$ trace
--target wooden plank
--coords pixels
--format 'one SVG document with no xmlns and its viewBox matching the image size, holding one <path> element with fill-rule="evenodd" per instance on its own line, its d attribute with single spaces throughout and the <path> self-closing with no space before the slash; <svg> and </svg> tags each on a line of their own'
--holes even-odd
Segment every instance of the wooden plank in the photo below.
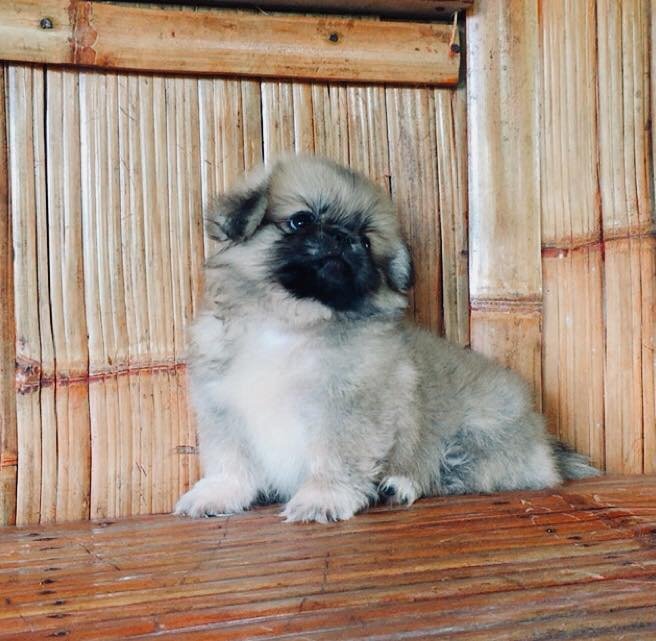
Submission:
<svg viewBox="0 0 656 641">
<path fill-rule="evenodd" d="M 351 0 L 179 0 L 174 4 L 191 4 L 195 6 L 202 5 L 221 7 L 252 7 L 256 9 L 263 9 L 283 11 L 287 10 L 303 12 L 333 12 L 343 14 L 367 14 L 372 15 L 427 19 L 432 20 L 450 18 L 455 11 L 463 11 L 473 4 L 473 0 L 404 0 L 400 2 L 396 0 L 359 0 L 355 2 Z M 170 4 L 170 0 L 157 0 L 151 4 Z"/>
<path fill-rule="evenodd" d="M 5 100 L 5 86 L 6 70 L 4 66 L 0 66 L 0 299 L 3 303 L 0 312 L 0 525 L 8 525 L 16 522 L 16 509 L 17 453 L 18 448 L 17 437 L 15 384 L 15 363 L 16 359 L 12 236 L 9 200 L 9 175 L 7 141 L 7 130 Z"/>
<path fill-rule="evenodd" d="M 525 352 L 525 365 L 519 370 L 529 378 L 539 400 L 541 387 L 540 354 L 540 307 L 542 291 L 540 248 L 539 87 L 538 2 L 521 0 L 507 2 L 493 0 L 477 2 L 467 15 L 467 124 L 469 148 L 469 209 L 470 293 L 472 305 L 476 312 L 471 319 L 472 347 L 490 355 L 507 365 L 518 361 L 508 356 L 516 352 L 515 346 L 522 345 Z M 504 321 L 499 313 L 502 308 L 508 318 Z"/>
<path fill-rule="evenodd" d="M 419 501 L 411 509 L 376 507 L 342 524 L 291 526 L 280 522 L 277 505 L 226 518 L 191 520 L 168 516 L 4 529 L 0 532 L 0 584 L 4 599 L 0 615 L 0 640 L 23 641 L 70 636 L 85 641 L 168 639 L 216 640 L 253 639 L 457 639 L 461 641 L 484 641 L 494 638 L 522 641 L 529 637 L 573 639 L 648 639 L 656 632 L 654 591 L 643 589 L 656 578 L 655 510 L 656 476 L 629 478 L 598 478 L 540 492 L 516 492 L 485 496 L 443 497 Z"/>
<path fill-rule="evenodd" d="M 333 17 L 267 15 L 233 12 L 182 10 L 163 7 L 122 6 L 99 2 L 22 0 L 0 8 L 0 59 L 55 64 L 71 64 L 107 68 L 199 74 L 228 74 L 246 76 L 377 82 L 408 84 L 453 85 L 457 82 L 460 56 L 450 51 L 451 27 L 444 24 L 355 20 Z M 53 28 L 43 29 L 41 20 L 50 15 Z"/>
</svg>

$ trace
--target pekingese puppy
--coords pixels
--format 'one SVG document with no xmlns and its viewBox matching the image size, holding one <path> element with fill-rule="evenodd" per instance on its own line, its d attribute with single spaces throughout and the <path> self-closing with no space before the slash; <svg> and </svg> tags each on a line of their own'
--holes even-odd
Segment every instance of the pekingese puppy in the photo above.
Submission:
<svg viewBox="0 0 656 641">
<path fill-rule="evenodd" d="M 455 346 L 403 320 L 413 276 L 411 258 L 388 195 L 364 176 L 328 160 L 308 155 L 285 158 L 247 179 L 220 200 L 205 222 L 208 234 L 220 243 L 218 252 L 207 260 L 204 307 L 191 327 L 189 351 L 190 392 L 197 418 L 203 478 L 177 502 L 176 513 L 195 517 L 238 512 L 263 499 L 287 502 L 282 514 L 289 521 L 329 521 L 346 519 L 377 500 L 409 505 L 422 496 L 543 488 L 598 473 L 583 457 L 569 450 L 546 434 L 543 417 L 534 411 L 528 387 L 514 374 L 477 353 Z"/>
</svg>

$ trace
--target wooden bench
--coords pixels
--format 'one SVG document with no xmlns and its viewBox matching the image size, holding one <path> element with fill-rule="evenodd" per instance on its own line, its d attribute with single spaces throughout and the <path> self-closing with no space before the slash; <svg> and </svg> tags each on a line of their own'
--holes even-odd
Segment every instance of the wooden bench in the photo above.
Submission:
<svg viewBox="0 0 656 641">
<path fill-rule="evenodd" d="M 647 641 L 656 637 L 656 477 L 603 477 L 548 491 L 427 499 L 408 509 L 375 508 L 347 522 L 327 526 L 282 524 L 278 506 L 259 508 L 243 515 L 191 521 L 166 515 L 120 520 L 5 529 L 0 532 L 0 637 L 3 641 L 63 638 L 79 640 L 142 639 L 206 641 L 270 639 L 355 640 L 441 639 L 462 640 L 593 639 L 597 641 Z"/>
</svg>

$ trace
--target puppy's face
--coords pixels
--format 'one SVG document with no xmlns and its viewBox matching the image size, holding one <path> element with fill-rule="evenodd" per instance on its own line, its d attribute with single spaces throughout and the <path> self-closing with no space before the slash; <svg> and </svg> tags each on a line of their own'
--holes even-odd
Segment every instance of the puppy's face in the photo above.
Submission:
<svg viewBox="0 0 656 641">
<path fill-rule="evenodd" d="M 405 306 L 404 294 L 411 285 L 412 269 L 408 250 L 400 235 L 397 219 L 387 194 L 363 176 L 327 160 L 309 156 L 297 156 L 277 163 L 269 171 L 251 179 L 221 199 L 216 211 L 208 218 L 208 231 L 214 238 L 236 242 L 243 247 L 238 256 L 245 257 L 244 248 L 249 245 L 259 253 L 266 267 L 266 277 L 297 299 L 312 299 L 337 312 L 370 315 Z M 399 295 L 403 296 L 403 303 L 399 304 Z"/>
</svg>

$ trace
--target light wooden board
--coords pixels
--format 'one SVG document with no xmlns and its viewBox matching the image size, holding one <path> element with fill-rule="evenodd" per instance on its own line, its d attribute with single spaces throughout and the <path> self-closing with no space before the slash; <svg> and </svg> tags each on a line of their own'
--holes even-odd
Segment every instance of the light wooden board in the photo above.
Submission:
<svg viewBox="0 0 656 641">
<path fill-rule="evenodd" d="M 413 84 L 456 85 L 461 55 L 450 50 L 452 30 L 448 24 L 394 21 L 360 20 L 323 16 L 290 16 L 215 10 L 198 10 L 151 6 L 123 5 L 75 0 L 20 0 L 0 6 L 0 60 L 73 65 L 131 70 L 202 74 L 225 74 L 247 76 Z M 50 28 L 44 28 L 43 19 L 50 20 Z"/>
<path fill-rule="evenodd" d="M 351 0 L 182 0 L 177 4 L 206 5 L 210 6 L 227 7 L 243 6 L 271 10 L 287 10 L 322 13 L 327 12 L 334 12 L 342 14 L 367 14 L 400 17 L 430 19 L 449 19 L 455 11 L 460 11 L 464 10 L 473 4 L 473 0 L 401 0 L 359 0 L 355 1 Z M 166 0 L 159 0 L 155 3 L 166 4 Z"/>
</svg>

